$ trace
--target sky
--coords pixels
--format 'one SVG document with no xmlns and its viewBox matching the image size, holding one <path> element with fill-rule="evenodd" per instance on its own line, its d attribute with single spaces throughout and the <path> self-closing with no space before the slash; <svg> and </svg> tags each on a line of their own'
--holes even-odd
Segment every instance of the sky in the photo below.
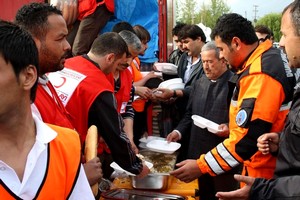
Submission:
<svg viewBox="0 0 300 200">
<path fill-rule="evenodd" d="M 284 8 L 294 0 L 224 0 L 230 8 L 232 12 L 238 13 L 243 16 L 249 19 L 249 20 L 253 20 L 255 15 L 254 9 L 255 11 L 256 9 L 256 19 L 258 19 L 269 13 L 281 13 Z"/>
<path fill-rule="evenodd" d="M 247 18 L 252 21 L 254 18 L 255 14 L 254 10 L 256 10 L 256 19 L 258 19 L 266 15 L 266 14 L 275 13 L 281 13 L 284 8 L 294 0 L 222 0 L 228 5 L 232 12 L 238 13 L 239 14 Z M 204 1 L 207 5 L 207 3 L 211 2 L 211 0 L 196 0 L 196 1 L 198 5 L 196 6 L 200 8 Z M 178 0 L 182 2 L 186 0 Z"/>
</svg>

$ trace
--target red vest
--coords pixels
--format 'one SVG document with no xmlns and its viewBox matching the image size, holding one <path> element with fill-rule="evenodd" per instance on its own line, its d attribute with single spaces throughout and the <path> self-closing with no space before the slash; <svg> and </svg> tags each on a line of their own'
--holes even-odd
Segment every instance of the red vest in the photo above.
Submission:
<svg viewBox="0 0 300 200">
<path fill-rule="evenodd" d="M 120 71 L 120 79 L 121 85 L 119 90 L 115 95 L 117 103 L 117 108 L 119 113 L 123 113 L 126 111 L 124 110 L 123 112 L 123 110 L 130 99 L 130 94 L 132 86 L 132 76 L 131 72 L 127 69 Z M 123 108 L 122 106 L 123 104 Z"/>
<path fill-rule="evenodd" d="M 78 135 L 76 132 L 69 129 L 56 126 L 52 125 L 48 125 L 58 133 L 57 137 L 49 143 L 48 148 L 48 159 L 46 168 L 46 172 L 42 183 L 40 186 L 34 199 L 40 200 L 47 199 L 68 199 L 75 185 L 80 169 L 80 160 L 81 158 L 80 143 Z M 2 180 L 0 180 L 0 199 L 11 200 L 20 199 L 6 186 Z"/>
<path fill-rule="evenodd" d="M 40 113 L 43 121 L 46 123 L 54 124 L 60 126 L 72 129 L 74 129 L 74 127 L 70 121 L 71 118 L 69 113 L 68 113 L 58 97 L 51 83 L 48 81 L 47 85 L 52 93 L 53 97 L 51 97 L 43 87 L 41 84 L 38 84 L 37 92 L 36 95 L 35 102 L 34 102 Z"/>
<path fill-rule="evenodd" d="M 79 14 L 78 19 L 81 20 L 85 17 L 90 15 L 96 11 L 97 6 L 101 5 L 105 3 L 105 5 L 110 12 L 114 13 L 114 0 L 104 0 L 100 2 L 97 3 L 96 0 L 79 0 L 78 3 L 78 8 Z"/>
<path fill-rule="evenodd" d="M 82 143 L 83 141 L 84 143 L 88 128 L 88 113 L 90 108 L 96 97 L 100 95 L 103 91 L 109 91 L 113 93 L 113 89 L 112 85 L 108 80 L 105 74 L 96 66 L 92 62 L 81 56 L 77 56 L 66 60 L 65 64 L 65 68 L 73 70 L 82 74 L 87 77 L 79 83 L 66 105 L 66 109 L 69 111 L 72 116 L 72 122 L 77 130 L 80 134 Z"/>
</svg>

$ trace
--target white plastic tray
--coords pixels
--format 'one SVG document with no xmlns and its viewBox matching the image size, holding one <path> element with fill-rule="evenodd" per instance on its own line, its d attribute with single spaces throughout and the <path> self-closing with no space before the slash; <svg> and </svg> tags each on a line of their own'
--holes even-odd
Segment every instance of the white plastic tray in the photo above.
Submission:
<svg viewBox="0 0 300 200">
<path fill-rule="evenodd" d="M 156 136 L 147 136 L 149 137 L 144 137 L 139 139 L 139 141 L 143 143 L 147 143 L 153 140 L 165 140 L 165 138 Z"/>
<path fill-rule="evenodd" d="M 132 173 L 125 170 L 119 166 L 116 162 L 112 162 L 110 165 L 110 167 L 112 167 L 116 172 L 122 174 L 120 173 L 124 173 L 131 176 L 136 176 L 136 175 Z M 145 161 L 146 166 L 150 169 L 153 167 L 153 164 L 147 161 Z"/>
<path fill-rule="evenodd" d="M 165 140 L 152 140 L 146 144 L 147 148 L 153 151 L 162 153 L 171 154 L 173 153 L 180 148 L 181 144 L 176 142 L 171 142 L 169 143 Z"/>
<path fill-rule="evenodd" d="M 221 130 L 218 129 L 219 126 L 220 125 L 212 121 L 198 115 L 192 115 L 192 118 L 195 125 L 201 128 L 207 128 L 209 132 L 216 133 Z"/>
<path fill-rule="evenodd" d="M 156 69 L 159 71 L 165 73 L 163 74 L 176 75 L 177 73 L 177 68 L 179 68 L 175 65 L 171 63 L 156 63 L 154 64 Z"/>
</svg>

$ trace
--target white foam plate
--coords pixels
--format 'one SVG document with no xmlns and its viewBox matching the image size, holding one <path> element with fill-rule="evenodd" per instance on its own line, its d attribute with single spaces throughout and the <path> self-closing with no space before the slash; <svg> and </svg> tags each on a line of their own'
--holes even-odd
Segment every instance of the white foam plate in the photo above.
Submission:
<svg viewBox="0 0 300 200">
<path fill-rule="evenodd" d="M 176 89 L 180 90 L 183 90 L 185 86 L 185 84 L 183 83 L 174 83 L 167 86 L 167 88 L 171 90 L 178 90 Z"/>
<path fill-rule="evenodd" d="M 113 162 L 110 164 L 110 168 L 111 166 L 116 172 L 122 174 L 120 173 L 124 173 L 131 176 L 136 176 L 136 175 L 125 170 L 119 166 L 116 162 Z M 153 167 L 153 163 L 151 163 L 147 161 L 145 161 L 145 165 L 150 169 Z"/>
<path fill-rule="evenodd" d="M 159 84 L 158 88 L 167 88 L 171 85 L 177 84 L 179 83 L 183 83 L 183 82 L 181 78 L 175 78 L 171 79 L 164 81 Z"/>
<path fill-rule="evenodd" d="M 165 140 L 165 138 L 156 136 L 147 136 L 149 137 L 144 137 L 139 139 L 140 142 L 143 143 L 147 143 L 153 140 Z"/>
<path fill-rule="evenodd" d="M 147 148 L 146 143 L 142 142 L 139 144 L 139 147 L 144 149 Z"/>
<path fill-rule="evenodd" d="M 166 74 L 172 75 L 176 75 L 177 73 L 177 68 L 179 68 L 175 65 L 171 63 L 155 63 L 155 65 L 154 63 L 155 67 L 157 70 Z"/>
<path fill-rule="evenodd" d="M 219 124 L 216 123 L 212 121 L 208 120 L 207 125 L 208 132 L 209 131 L 213 133 L 215 133 L 219 132 L 219 128 L 218 130 Z"/>
<path fill-rule="evenodd" d="M 195 125 L 201 128 L 207 128 L 208 130 L 209 131 L 213 133 L 217 133 L 219 131 L 218 126 L 220 125 L 212 121 L 198 115 L 192 115 L 192 117 L 190 118 L 192 118 Z"/>
<path fill-rule="evenodd" d="M 171 154 L 173 153 L 180 148 L 181 144 L 176 142 L 171 142 L 169 143 L 165 140 L 153 140 L 149 142 L 146 145 L 148 149 L 153 151 L 162 153 Z"/>
<path fill-rule="evenodd" d="M 142 71 L 141 73 L 144 78 L 149 72 L 150 74 L 150 71 L 149 71 Z M 162 72 L 154 72 L 155 75 L 159 77 L 162 77 Z"/>
</svg>

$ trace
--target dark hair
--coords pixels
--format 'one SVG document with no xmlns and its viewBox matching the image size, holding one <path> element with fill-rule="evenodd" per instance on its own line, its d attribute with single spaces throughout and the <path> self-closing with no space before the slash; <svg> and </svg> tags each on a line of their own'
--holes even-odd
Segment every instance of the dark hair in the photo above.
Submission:
<svg viewBox="0 0 300 200">
<path fill-rule="evenodd" d="M 159 84 L 163 82 L 162 78 L 156 77 L 148 79 L 145 83 L 144 86 L 150 88 L 148 89 L 153 89 L 158 88 Z"/>
<path fill-rule="evenodd" d="M 178 22 L 172 30 L 172 36 L 176 35 L 177 37 L 179 32 L 186 24 L 181 22 Z"/>
<path fill-rule="evenodd" d="M 35 37 L 41 39 L 43 39 L 46 35 L 48 31 L 48 16 L 54 14 L 58 15 L 62 15 L 62 12 L 55 7 L 50 5 L 46 3 L 32 3 L 25 5 L 18 10 L 16 15 L 15 22 L 17 24 L 28 31 Z"/>
<path fill-rule="evenodd" d="M 271 36 L 273 36 L 273 32 L 268 27 L 264 25 L 258 25 L 254 28 L 256 33 L 257 32 L 264 34 L 267 34 Z"/>
<path fill-rule="evenodd" d="M 113 26 L 112 31 L 113 32 L 119 33 L 120 32 L 124 30 L 127 30 L 131 32 L 135 33 L 135 32 L 131 24 L 125 21 L 120 21 L 122 22 L 119 22 Z"/>
<path fill-rule="evenodd" d="M 233 38 L 233 37 L 237 37 L 244 43 L 249 45 L 254 43 L 258 41 L 258 39 L 255 33 L 254 27 L 252 25 L 251 21 L 250 21 L 238 14 L 234 13 L 229 13 L 231 14 L 225 14 L 220 17 L 217 21 L 216 25 L 212 31 L 211 36 L 212 40 L 213 39 L 218 35 L 225 44 L 230 45 Z"/>
<path fill-rule="evenodd" d="M 103 56 L 110 53 L 114 53 L 116 56 L 116 58 L 121 58 L 125 52 L 127 56 L 129 54 L 127 45 L 123 39 L 118 33 L 112 32 L 108 32 L 100 35 L 95 39 L 91 47 L 91 52 L 97 55 Z"/>
<path fill-rule="evenodd" d="M 142 26 L 140 25 L 135 25 L 133 28 L 135 32 L 135 33 L 142 42 L 145 41 L 149 42 L 151 38 L 149 31 Z"/>
<path fill-rule="evenodd" d="M 291 18 L 293 26 L 295 30 L 295 34 L 298 36 L 300 36 L 300 1 L 298 0 L 296 0 L 290 4 L 283 10 L 282 14 L 284 14 L 290 7 Z"/>
<path fill-rule="evenodd" d="M 18 80 L 19 75 L 22 70 L 26 69 L 26 66 L 33 65 L 37 68 L 37 74 L 39 69 L 38 62 L 39 62 L 38 57 L 38 51 L 36 47 L 35 43 L 33 39 L 29 33 L 18 26 L 9 22 L 4 21 L 0 20 L 0 55 L 2 56 L 6 63 L 11 63 L 15 74 Z M 34 101 L 38 82 L 38 78 L 36 82 L 31 89 L 30 98 L 32 102 Z"/>
<path fill-rule="evenodd" d="M 263 40 L 269 39 L 273 39 L 274 37 L 274 35 L 271 29 L 270 30 L 267 26 L 263 25 L 258 25 L 254 27 L 256 33 L 257 32 L 262 34 L 266 34 L 268 35 L 264 38 L 259 40 L 265 41 Z"/>
<path fill-rule="evenodd" d="M 195 40 L 199 37 L 201 37 L 201 41 L 205 43 L 206 41 L 206 37 L 202 29 L 197 25 L 186 25 L 179 31 L 178 35 L 178 39 L 181 40 L 188 38 Z"/>
</svg>

